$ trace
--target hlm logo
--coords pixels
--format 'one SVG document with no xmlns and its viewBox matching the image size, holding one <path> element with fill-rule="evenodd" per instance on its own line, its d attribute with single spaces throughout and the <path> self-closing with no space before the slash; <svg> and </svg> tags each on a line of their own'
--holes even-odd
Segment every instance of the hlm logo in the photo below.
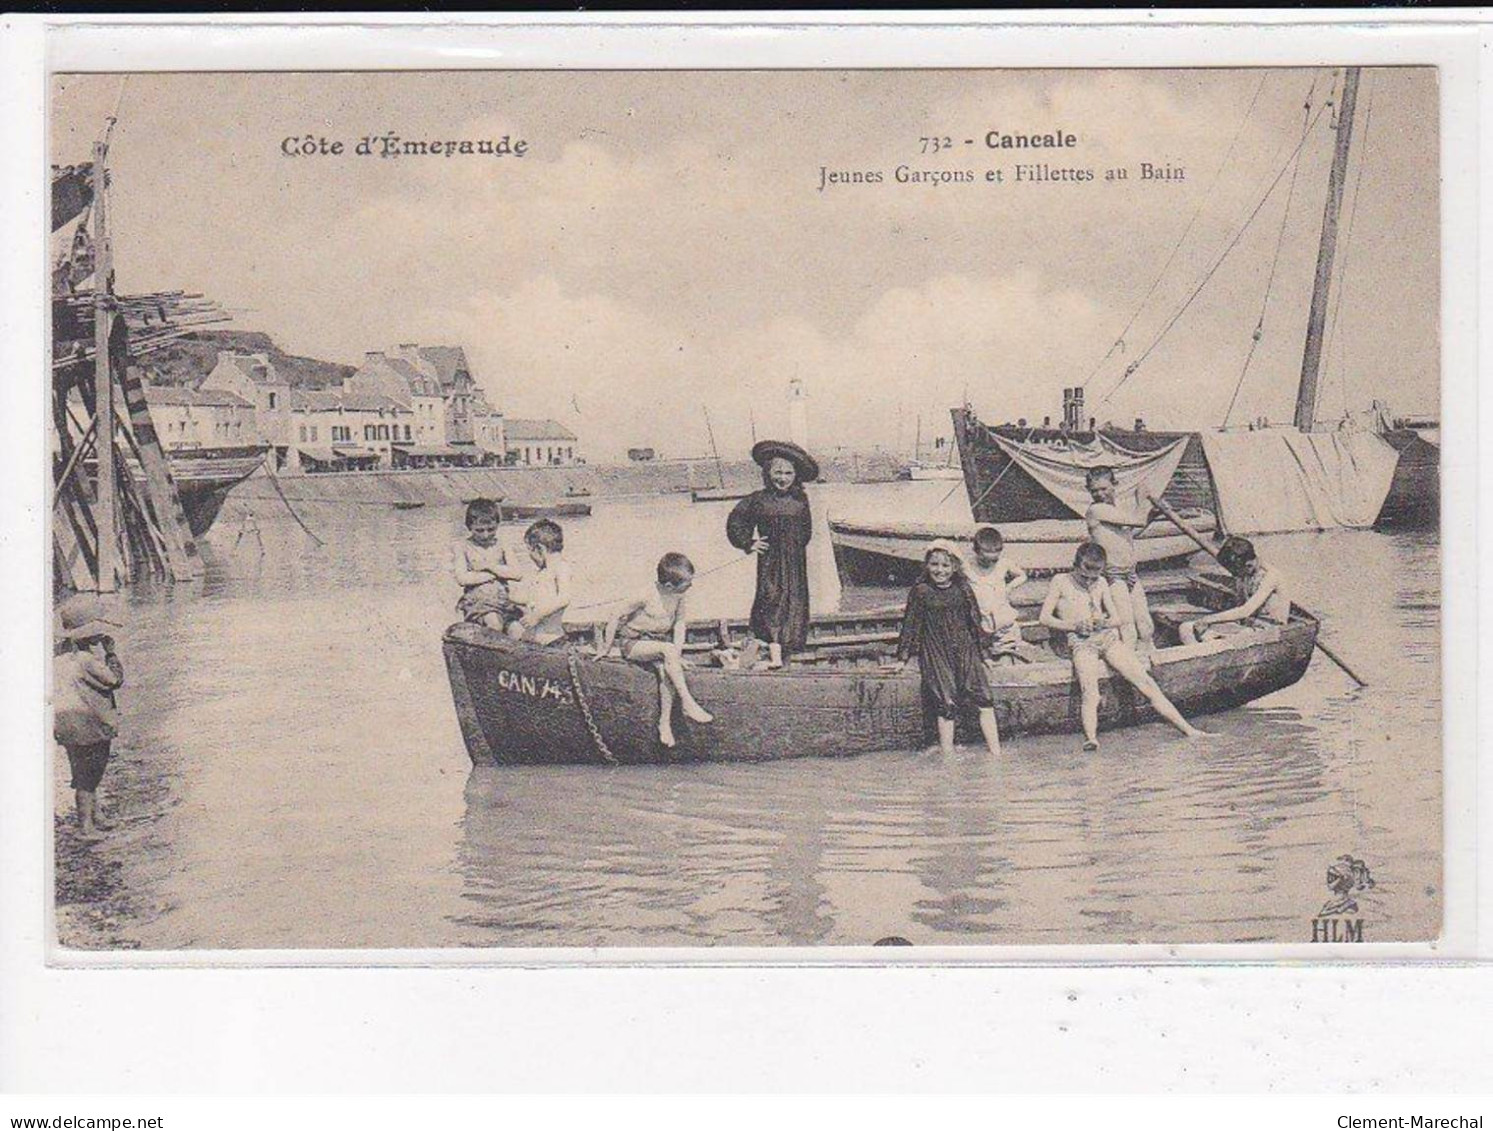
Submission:
<svg viewBox="0 0 1493 1131">
<path fill-rule="evenodd" d="M 1328 868 L 1325 880 L 1332 894 L 1312 922 L 1312 942 L 1343 943 L 1360 943 L 1364 941 L 1363 918 L 1348 918 L 1360 909 L 1355 894 L 1374 888 L 1375 883 L 1365 862 L 1345 854 Z"/>
</svg>

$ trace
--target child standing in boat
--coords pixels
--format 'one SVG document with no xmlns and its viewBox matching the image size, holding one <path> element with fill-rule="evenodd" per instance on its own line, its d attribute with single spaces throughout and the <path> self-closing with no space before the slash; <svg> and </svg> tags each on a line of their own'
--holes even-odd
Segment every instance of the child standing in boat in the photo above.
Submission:
<svg viewBox="0 0 1493 1131">
<path fill-rule="evenodd" d="M 1003 560 L 1004 540 L 999 530 L 993 526 L 984 525 L 977 528 L 973 540 L 973 556 L 965 564 L 965 574 L 977 599 L 981 616 L 982 650 L 993 659 L 1012 661 L 1023 659 L 1023 640 L 1010 595 L 1013 590 L 1027 582 L 1028 576 L 1024 570 Z"/>
<path fill-rule="evenodd" d="M 1138 573 L 1134 541 L 1137 534 L 1150 523 L 1151 503 L 1140 499 L 1138 490 L 1122 500 L 1117 499 L 1117 482 L 1114 470 L 1108 467 L 1095 467 L 1086 472 L 1086 485 L 1093 501 L 1085 514 L 1090 539 L 1106 551 L 1107 561 L 1104 576 L 1119 619 L 1118 632 L 1126 645 L 1150 648 L 1154 634 L 1154 623 L 1150 614 L 1147 596 Z"/>
<path fill-rule="evenodd" d="M 655 669 L 658 679 L 660 709 L 658 725 L 660 744 L 672 748 L 676 741 L 672 729 L 672 710 L 676 693 L 686 717 L 701 724 L 713 722 L 713 717 L 696 701 L 687 684 L 683 664 L 683 653 L 687 628 L 686 595 L 693 583 L 695 570 L 689 557 L 673 551 L 662 556 L 657 566 L 655 588 L 623 607 L 606 626 L 597 647 L 597 657 L 605 656 L 616 640 L 626 660 Z"/>
<path fill-rule="evenodd" d="M 564 637 L 563 615 L 570 602 L 570 565 L 563 557 L 564 537 L 562 526 L 552 520 L 542 519 L 530 525 L 524 536 L 524 541 L 535 569 L 512 587 L 510 597 L 524 610 L 522 618 L 508 626 L 508 635 L 542 644 L 554 643 Z"/>
<path fill-rule="evenodd" d="M 1255 546 L 1247 539 L 1231 535 L 1220 548 L 1216 559 L 1233 576 L 1236 606 L 1185 622 L 1178 627 L 1183 644 L 1200 642 L 1223 625 L 1235 627 L 1247 619 L 1256 618 L 1271 624 L 1284 625 L 1289 622 L 1292 602 L 1286 582 L 1281 573 L 1258 558 Z"/>
<path fill-rule="evenodd" d="M 1104 548 L 1095 542 L 1084 542 L 1076 549 L 1073 572 L 1054 577 L 1040 613 L 1040 623 L 1054 631 L 1056 648 L 1069 654 L 1080 688 L 1084 751 L 1098 751 L 1097 727 L 1100 698 L 1099 682 L 1107 667 L 1142 693 L 1159 715 L 1187 737 L 1201 737 L 1206 733 L 1191 725 L 1169 701 L 1144 664 L 1120 634 L 1122 617 L 1105 576 L 1107 560 Z"/>
<path fill-rule="evenodd" d="M 953 752 L 956 720 L 961 709 L 977 709 L 981 730 L 991 755 L 1000 754 L 999 734 L 993 708 L 993 698 L 981 649 L 981 614 L 976 596 L 962 570 L 958 550 L 952 542 L 940 539 L 930 543 L 925 553 L 923 575 L 909 591 L 897 652 L 902 668 L 915 656 L 919 662 L 925 707 L 936 711 L 939 746 L 946 755 Z"/>
<path fill-rule="evenodd" d="M 768 439 L 753 446 L 751 458 L 763 468 L 764 488 L 740 500 L 727 519 L 727 536 L 733 547 L 757 555 L 756 592 L 749 625 L 754 638 L 768 645 L 770 667 L 780 667 L 786 657 L 805 648 L 810 617 L 807 548 L 812 535 L 811 513 L 803 484 L 815 480 L 819 474 L 817 462 L 796 444 Z"/>
<path fill-rule="evenodd" d="M 465 620 L 504 632 L 523 617 L 525 609 L 511 598 L 508 583 L 520 579 L 524 572 L 510 563 L 497 537 L 501 518 L 500 504 L 494 499 L 478 498 L 467 504 L 465 519 L 468 535 L 452 545 L 453 574 L 464 590 L 456 608 Z"/>
</svg>

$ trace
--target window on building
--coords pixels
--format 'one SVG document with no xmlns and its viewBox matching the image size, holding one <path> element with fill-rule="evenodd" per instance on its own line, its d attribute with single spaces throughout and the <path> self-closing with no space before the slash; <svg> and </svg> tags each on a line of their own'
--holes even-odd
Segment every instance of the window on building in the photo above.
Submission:
<svg viewBox="0 0 1493 1131">
<path fill-rule="evenodd" d="M 309 428 L 310 441 L 315 444 L 319 439 L 319 426 L 313 425 Z"/>
<path fill-rule="evenodd" d="M 302 424 L 298 429 L 298 435 L 299 441 L 303 443 L 307 442 L 307 428 Z"/>
<path fill-rule="evenodd" d="M 364 425 L 364 435 L 365 441 L 372 441 L 376 439 L 376 429 L 374 425 Z"/>
<path fill-rule="evenodd" d="M 278 394 L 273 391 L 268 392 L 268 406 L 271 410 L 277 408 L 278 404 Z"/>
<path fill-rule="evenodd" d="M 403 436 L 405 441 L 407 442 L 411 440 L 411 425 L 405 424 L 403 427 Z"/>
<path fill-rule="evenodd" d="M 377 425 L 377 439 L 385 441 L 389 440 L 389 425 Z"/>
</svg>

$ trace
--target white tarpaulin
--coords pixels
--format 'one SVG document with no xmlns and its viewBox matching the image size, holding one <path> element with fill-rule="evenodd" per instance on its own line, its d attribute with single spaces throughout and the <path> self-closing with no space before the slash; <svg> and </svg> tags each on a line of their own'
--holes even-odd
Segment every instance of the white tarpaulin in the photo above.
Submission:
<svg viewBox="0 0 1493 1131">
<path fill-rule="evenodd" d="M 1089 468 L 1101 466 L 1114 470 L 1117 486 L 1117 497 L 1124 498 L 1140 490 L 1141 497 L 1162 495 L 1176 471 L 1188 442 L 1185 436 L 1157 451 L 1143 454 L 1129 453 L 1115 444 L 1050 446 L 1014 442 L 991 431 L 990 436 L 1013 461 L 1079 517 L 1085 514 L 1092 501 L 1084 479 Z"/>
<path fill-rule="evenodd" d="M 1203 445 L 1217 491 L 1220 520 L 1230 533 L 1249 534 L 1369 527 L 1377 520 L 1396 469 L 1399 453 L 1378 435 L 1366 432 L 1307 433 L 1285 430 L 1203 434 Z"/>
</svg>

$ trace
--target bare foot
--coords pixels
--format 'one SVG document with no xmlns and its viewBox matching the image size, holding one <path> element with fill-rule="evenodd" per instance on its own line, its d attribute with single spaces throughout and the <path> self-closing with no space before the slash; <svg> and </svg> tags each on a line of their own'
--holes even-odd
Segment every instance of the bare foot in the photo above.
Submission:
<svg viewBox="0 0 1493 1131">
<path fill-rule="evenodd" d="M 1084 741 L 1082 748 L 1083 752 L 1097 752 L 1100 748 L 1098 741 L 1090 739 Z"/>
<path fill-rule="evenodd" d="M 698 723 L 706 724 L 715 721 L 713 716 L 696 703 L 683 705 L 683 712 L 688 719 Z"/>
<path fill-rule="evenodd" d="M 1216 737 L 1215 733 L 1202 730 L 1193 726 L 1184 736 L 1190 740 L 1205 739 Z"/>
<path fill-rule="evenodd" d="M 673 748 L 676 744 L 676 740 L 671 728 L 667 725 L 660 725 L 659 730 L 659 740 L 662 745 L 669 748 Z"/>
</svg>

